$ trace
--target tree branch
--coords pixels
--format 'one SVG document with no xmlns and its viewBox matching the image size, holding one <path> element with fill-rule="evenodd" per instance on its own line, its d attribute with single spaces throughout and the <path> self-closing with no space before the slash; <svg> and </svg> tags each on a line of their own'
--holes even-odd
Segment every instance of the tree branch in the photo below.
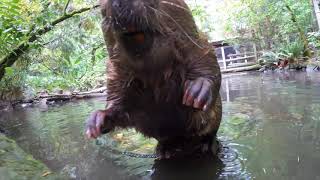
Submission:
<svg viewBox="0 0 320 180">
<path fill-rule="evenodd" d="M 95 57 L 96 51 L 100 48 L 104 46 L 104 43 L 99 43 L 99 44 L 92 48 L 91 54 L 91 58 L 92 68 L 95 64 L 96 58 Z"/>
<path fill-rule="evenodd" d="M 67 14 L 67 9 L 69 5 L 71 0 L 68 0 L 64 8 L 64 15 Z"/>
<path fill-rule="evenodd" d="M 95 6 L 82 8 L 81 9 L 73 11 L 58 18 L 42 28 L 39 29 L 34 32 L 30 31 L 29 37 L 26 41 L 22 42 L 18 45 L 18 47 L 13 50 L 6 56 L 0 60 L 0 82 L 3 77 L 5 73 L 5 68 L 8 67 L 12 66 L 18 59 L 21 55 L 25 53 L 30 47 L 30 43 L 34 42 L 35 41 L 42 35 L 52 30 L 54 26 L 74 16 L 98 7 L 100 6 L 98 5 L 93 5 Z"/>
<path fill-rule="evenodd" d="M 58 24 L 78 14 L 80 14 L 82 13 L 98 7 L 100 6 L 98 5 L 96 5 L 92 7 L 88 7 L 77 10 L 72 12 L 68 14 L 65 14 L 59 18 L 58 18 L 47 25 L 41 29 L 37 30 L 34 34 L 34 36 L 39 36 L 44 34 L 51 30 L 52 30 L 53 27 Z M 29 40 L 33 40 L 30 42 L 36 41 L 31 37 L 30 36 Z M 34 37 L 34 38 L 38 39 L 35 37 Z"/>
</svg>

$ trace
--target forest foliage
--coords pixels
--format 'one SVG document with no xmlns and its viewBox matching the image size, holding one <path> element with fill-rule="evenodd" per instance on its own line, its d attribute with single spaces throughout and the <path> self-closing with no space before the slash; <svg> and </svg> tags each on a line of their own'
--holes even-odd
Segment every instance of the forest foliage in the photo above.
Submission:
<svg viewBox="0 0 320 180">
<path fill-rule="evenodd" d="M 17 96 L 17 92 L 24 92 L 32 96 L 37 91 L 45 89 L 51 91 L 56 88 L 72 90 L 81 90 L 84 88 L 93 88 L 95 82 L 102 78 L 105 71 L 104 59 L 106 55 L 104 50 L 102 34 L 100 28 L 100 12 L 94 8 L 96 1 L 45 0 L 32 1 L 20 0 L 11 1 L 7 0 L 7 2 L 0 1 L 0 16 L 2 20 L 0 28 L 0 46 L 1 52 L 0 57 L 2 60 L 6 57 L 22 44 L 27 44 L 28 48 L 21 55 L 14 65 L 5 68 L 6 75 L 2 80 L 0 86 L 2 93 L 3 99 Z M 85 12 L 77 14 L 53 26 L 53 22 L 60 20 L 69 15 L 80 10 L 86 10 Z M 30 43 L 30 37 L 40 30 L 49 28 L 51 30 L 41 35 L 36 34 L 36 40 Z"/>
<path fill-rule="evenodd" d="M 93 8 L 97 4 L 96 0 L 1 0 L 0 4 L 0 99 L 13 99 L 19 97 L 31 97 L 41 90 L 53 91 L 57 88 L 72 91 L 81 91 L 103 86 L 105 79 L 105 61 L 107 56 L 100 27 L 101 18 L 99 8 Z M 299 54 L 304 54 L 307 48 L 306 43 L 319 48 L 319 33 L 317 33 L 317 24 L 315 20 L 311 1 L 301 0 L 243 0 L 239 1 L 231 0 L 222 1 L 223 9 L 223 14 L 221 8 L 215 12 L 206 11 L 206 7 L 200 1 L 192 0 L 196 2 L 191 4 L 192 12 L 200 29 L 208 34 L 216 30 L 213 19 L 214 13 L 219 13 L 219 17 L 223 16 L 221 25 L 225 33 L 226 38 L 237 39 L 237 43 L 244 41 L 252 41 L 258 44 L 261 51 L 276 51 L 280 49 L 284 51 L 303 51 Z M 16 56 L 18 56 L 15 61 L 4 61 Z M 5 73 L 4 77 L 1 76 L 1 69 Z M 294 49 L 291 45 L 300 46 Z"/>
<path fill-rule="evenodd" d="M 236 37 L 239 44 L 242 40 L 250 41 L 256 44 L 263 55 L 262 57 L 269 57 L 265 60 L 277 61 L 280 59 L 287 59 L 293 63 L 298 63 L 298 61 L 307 59 L 313 56 L 315 49 L 319 47 L 320 37 L 318 33 L 318 25 L 316 20 L 312 1 L 300 0 L 242 0 L 234 3 L 228 14 L 228 19 L 225 25 L 225 30 L 230 35 Z M 270 54 L 274 54 L 273 58 L 270 59 Z"/>
</svg>

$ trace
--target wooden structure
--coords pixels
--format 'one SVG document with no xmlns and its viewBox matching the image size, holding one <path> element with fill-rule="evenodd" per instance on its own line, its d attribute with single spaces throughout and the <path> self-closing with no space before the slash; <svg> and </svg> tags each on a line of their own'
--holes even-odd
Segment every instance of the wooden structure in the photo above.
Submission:
<svg viewBox="0 0 320 180">
<path fill-rule="evenodd" d="M 234 47 L 224 43 L 219 45 L 219 43 L 213 43 L 214 48 L 215 46 L 217 58 L 222 72 L 235 72 L 253 70 L 259 69 L 260 67 L 258 64 L 258 55 L 257 50 L 255 44 L 247 45 L 245 49 L 246 50 L 239 50 Z"/>
</svg>

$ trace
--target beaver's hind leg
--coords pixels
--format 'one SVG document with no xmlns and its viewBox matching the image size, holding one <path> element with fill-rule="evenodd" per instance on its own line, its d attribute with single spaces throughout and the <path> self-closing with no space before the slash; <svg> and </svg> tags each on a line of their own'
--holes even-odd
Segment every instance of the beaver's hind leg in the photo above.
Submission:
<svg viewBox="0 0 320 180">
<path fill-rule="evenodd" d="M 183 137 L 179 137 L 171 138 L 159 141 L 157 146 L 156 149 L 156 153 L 158 157 L 158 159 L 169 159 L 176 158 L 193 157 L 207 155 L 215 155 L 218 153 L 219 149 L 219 144 L 216 138 L 216 134 L 214 131 L 214 133 L 203 136 Z"/>
</svg>

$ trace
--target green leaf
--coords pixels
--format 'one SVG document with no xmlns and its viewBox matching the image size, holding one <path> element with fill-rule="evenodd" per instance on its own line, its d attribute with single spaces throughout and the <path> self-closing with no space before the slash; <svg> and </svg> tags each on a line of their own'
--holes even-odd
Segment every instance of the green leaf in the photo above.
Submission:
<svg viewBox="0 0 320 180">
<path fill-rule="evenodd" d="M 14 74 L 14 69 L 11 67 L 6 67 L 5 70 L 6 75 L 11 76 Z"/>
</svg>

